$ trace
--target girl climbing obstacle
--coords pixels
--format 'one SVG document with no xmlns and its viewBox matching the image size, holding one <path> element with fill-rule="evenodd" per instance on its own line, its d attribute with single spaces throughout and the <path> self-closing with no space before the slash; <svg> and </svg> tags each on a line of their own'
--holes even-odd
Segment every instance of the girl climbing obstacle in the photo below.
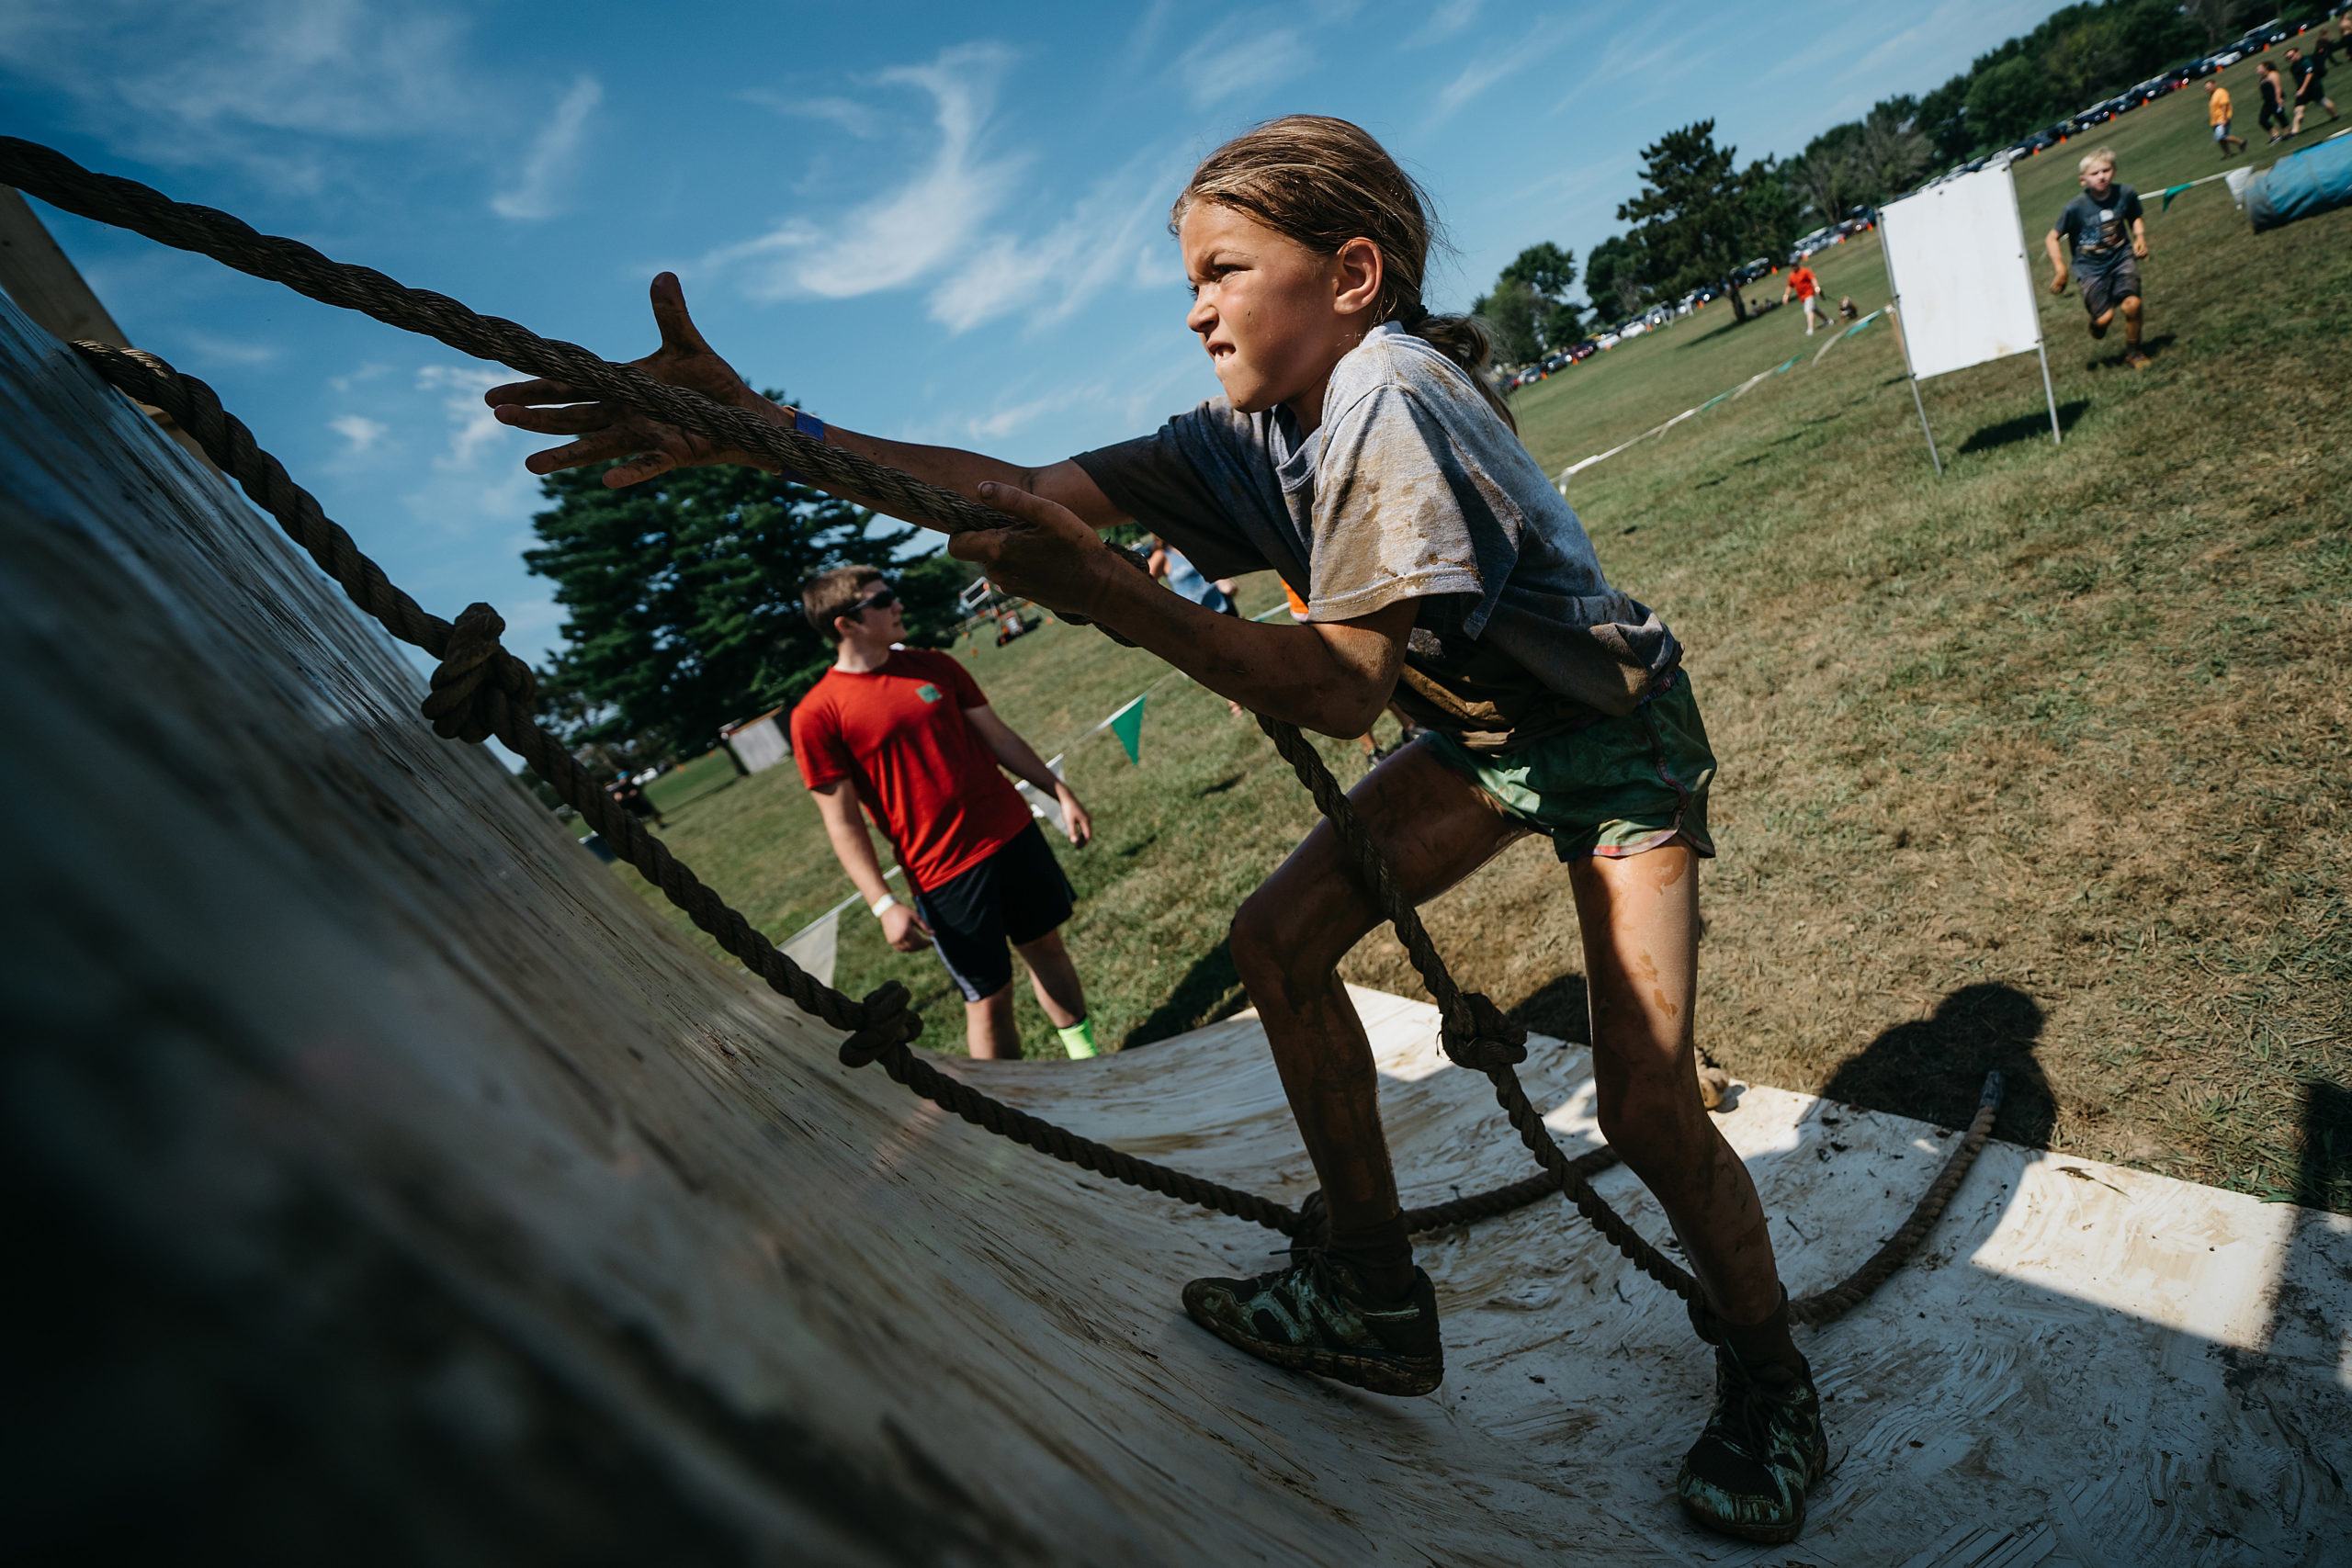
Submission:
<svg viewBox="0 0 2352 1568">
<path fill-rule="evenodd" d="M 1431 314 L 1421 299 L 1431 227 L 1422 193 L 1372 137 L 1343 120 L 1298 115 L 1270 122 L 1218 148 L 1198 167 L 1170 215 L 1194 298 L 1188 318 L 1225 390 L 1148 435 L 1032 470 L 961 450 L 899 444 L 830 426 L 758 396 L 694 328 L 674 276 L 651 288 L 662 344 L 639 368 L 988 503 L 1007 515 L 1002 529 L 956 536 L 949 547 L 1004 587 L 1114 629 L 1234 702 L 1334 737 L 1361 736 L 1393 697 L 1424 732 L 1366 776 L 1350 796 L 1415 902 L 1437 897 L 1521 836 L 1547 833 L 1566 867 L 1584 942 L 1600 1125 L 1660 1202 L 1705 1293 L 1693 1319 L 1716 1349 L 1718 1405 L 1681 1467 L 1678 1495 L 1701 1523 L 1749 1540 L 1793 1540 L 1827 1446 L 1809 1368 L 1793 1343 L 1763 1210 L 1748 1173 L 1700 1105 L 1694 1059 L 1699 863 L 1712 855 L 1705 808 L 1714 767 L 1679 644 L 1657 615 L 1606 582 L 1583 526 L 1518 439 L 1509 412 L 1480 377 L 1487 344 L 1469 319 Z M 1268 1361 L 1396 1395 L 1433 1391 L 1443 1374 L 1435 1293 L 1413 1260 L 1379 1112 L 1371 1047 L 1336 967 L 1382 917 L 1324 821 L 1236 914 L 1230 949 L 1265 1031 L 1329 1215 L 1329 1240 L 1260 1278 L 1193 1280 L 1182 1292 L 1187 1313 L 1218 1338 Z M 496 387 L 486 397 L 505 423 L 574 439 L 528 460 L 535 473 L 617 459 L 605 483 L 627 486 L 681 465 L 765 461 L 547 380 Z M 1265 625 L 1231 618 L 1164 592 L 1103 544 L 1098 532 L 1135 522 L 1175 544 L 1212 578 L 1272 568 L 1311 606 L 1306 624 Z"/>
</svg>

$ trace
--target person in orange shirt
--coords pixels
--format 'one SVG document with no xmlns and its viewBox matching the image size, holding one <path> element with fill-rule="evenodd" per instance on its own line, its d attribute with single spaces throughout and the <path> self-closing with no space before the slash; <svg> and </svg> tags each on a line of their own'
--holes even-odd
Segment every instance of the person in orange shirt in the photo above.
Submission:
<svg viewBox="0 0 2352 1568">
<path fill-rule="evenodd" d="M 1801 262 L 1789 273 L 1784 288 L 1782 303 L 1786 304 L 1792 294 L 1802 301 L 1806 320 L 1806 335 L 1813 335 L 1821 320 L 1819 304 L 1820 286 L 1815 276 L 1807 265 Z"/>
<path fill-rule="evenodd" d="M 2216 78 L 2208 78 L 2204 85 L 2209 96 L 2209 121 L 2212 130 L 2212 140 L 2218 144 L 2222 155 L 2226 158 L 2231 155 L 2230 142 L 2234 141 L 2241 152 L 2249 145 L 2245 139 L 2234 137 L 2230 130 L 2233 116 L 2233 105 L 2230 96 Z"/>
</svg>

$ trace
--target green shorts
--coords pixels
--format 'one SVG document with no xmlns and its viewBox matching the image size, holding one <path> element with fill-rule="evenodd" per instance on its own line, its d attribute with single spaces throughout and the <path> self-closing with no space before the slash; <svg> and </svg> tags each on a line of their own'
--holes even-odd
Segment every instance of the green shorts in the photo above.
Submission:
<svg viewBox="0 0 2352 1568">
<path fill-rule="evenodd" d="M 1452 736 L 1425 731 L 1421 744 L 1493 798 L 1510 819 L 1551 836 L 1560 860 L 1589 855 L 1621 857 L 1637 854 L 1681 837 L 1703 858 L 1715 854 L 1706 826 L 1707 794 L 1716 769 L 1687 673 L 1677 670 L 1668 689 L 1648 698 L 1630 716 L 1606 718 L 1509 754 L 1473 753 Z"/>
</svg>

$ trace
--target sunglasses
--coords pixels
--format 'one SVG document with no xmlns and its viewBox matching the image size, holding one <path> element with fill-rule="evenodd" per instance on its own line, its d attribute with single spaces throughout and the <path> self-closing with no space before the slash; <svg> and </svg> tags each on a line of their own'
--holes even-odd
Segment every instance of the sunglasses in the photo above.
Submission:
<svg viewBox="0 0 2352 1568">
<path fill-rule="evenodd" d="M 861 615 L 866 611 L 888 609 L 898 603 L 898 596 L 893 589 L 885 586 L 877 592 L 858 600 L 850 614 Z"/>
</svg>

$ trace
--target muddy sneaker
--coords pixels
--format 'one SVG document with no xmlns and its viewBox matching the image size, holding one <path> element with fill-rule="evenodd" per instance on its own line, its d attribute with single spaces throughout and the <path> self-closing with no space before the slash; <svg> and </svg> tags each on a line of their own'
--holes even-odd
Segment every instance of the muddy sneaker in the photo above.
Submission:
<svg viewBox="0 0 2352 1568">
<path fill-rule="evenodd" d="M 1182 1293 L 1184 1308 L 1196 1323 L 1227 1343 L 1277 1366 L 1318 1374 L 1379 1393 L 1405 1396 L 1429 1393 L 1442 1382 L 1442 1358 L 1432 1285 L 1425 1273 L 1416 1269 L 1412 1289 L 1394 1304 L 1369 1302 L 1349 1264 L 1310 1248 L 1288 1269 L 1248 1279 L 1198 1279 L 1188 1283 Z"/>
<path fill-rule="evenodd" d="M 1700 1439 L 1684 1458 L 1677 1490 L 1685 1509 L 1698 1523 L 1728 1535 L 1762 1542 L 1783 1543 L 1795 1540 L 1804 1524 L 1806 1490 L 1825 1473 L 1827 1448 L 1818 1397 L 1809 1378 L 1798 1370 L 1770 1362 L 1746 1368 L 1728 1348 L 1717 1348 L 1717 1408 Z"/>
<path fill-rule="evenodd" d="M 2135 348 L 2127 352 L 2124 357 L 2125 365 L 2135 369 L 2143 369 L 2151 364 L 2150 356 Z"/>
</svg>

